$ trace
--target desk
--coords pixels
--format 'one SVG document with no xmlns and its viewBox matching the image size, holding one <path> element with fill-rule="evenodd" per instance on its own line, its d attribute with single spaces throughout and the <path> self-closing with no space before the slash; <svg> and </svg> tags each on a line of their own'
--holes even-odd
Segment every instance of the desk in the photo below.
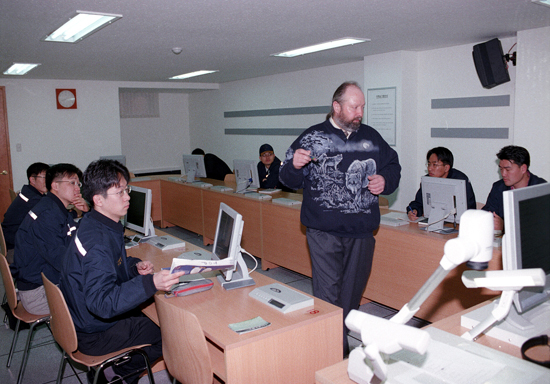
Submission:
<svg viewBox="0 0 550 384">
<path fill-rule="evenodd" d="M 248 293 L 256 287 L 274 283 L 272 279 L 254 272 L 255 286 L 228 291 L 223 290 L 214 277 L 214 288 L 199 294 L 176 298 L 166 299 L 162 293 L 157 293 L 161 299 L 192 312 L 198 317 L 206 336 L 215 374 L 226 383 L 274 383 L 314 383 L 315 371 L 335 363 L 341 360 L 342 340 L 342 309 L 318 299 L 314 300 L 314 307 L 301 310 L 285 315 L 249 297 Z M 161 251 L 146 243 L 127 251 L 133 256 L 154 262 L 156 269 L 169 266 L 172 258 L 185 250 Z M 228 324 L 250 319 L 259 316 L 272 324 L 266 328 L 240 335 L 229 329 Z M 144 313 L 159 324 L 155 308 L 153 303 L 143 309 Z M 196 249 L 196 247 L 188 245 L 185 251 Z"/>
<path fill-rule="evenodd" d="M 355 384 L 355 382 L 349 379 L 347 372 L 348 361 L 347 359 L 316 372 L 316 384 Z M 434 327 L 452 334 L 459 336 L 468 331 L 468 329 L 460 326 L 460 317 L 464 314 L 476 309 L 487 304 L 490 301 L 487 301 L 453 315 L 447 318 L 434 323 L 427 327 Z M 477 343 L 505 353 L 521 359 L 521 353 L 520 349 L 512 344 L 506 343 L 483 334 L 474 341 Z M 534 358 L 541 360 L 550 360 L 548 347 L 537 347 L 529 350 L 529 355 Z"/>
<path fill-rule="evenodd" d="M 153 220 L 161 220 L 161 226 L 177 225 L 202 235 L 207 245 L 214 238 L 219 203 L 224 202 L 242 214 L 245 223 L 241 246 L 249 252 L 262 259 L 262 268 L 266 269 L 281 266 L 311 277 L 311 265 L 304 227 L 300 222 L 300 206 L 285 206 L 274 204 L 269 200 L 260 201 L 247 198 L 240 194 L 226 193 L 200 188 L 183 183 L 169 180 L 167 176 L 154 176 L 148 181 L 139 181 L 133 184 L 153 188 Z M 398 227 L 381 226 L 375 234 L 376 242 L 372 272 L 362 302 L 375 301 L 393 308 L 399 309 L 412 298 L 414 294 L 436 269 L 442 257 L 445 242 L 457 235 L 444 235 L 422 231 L 416 223 Z M 459 278 L 466 266 L 460 266 L 451 272 L 420 308 L 416 316 L 429 321 L 434 322 L 495 296 L 495 292 L 485 289 L 466 289 Z M 488 269 L 502 269 L 500 249 L 496 249 Z M 280 192 L 272 195 L 273 198 L 286 197 L 301 201 L 302 195 Z M 214 185 L 224 185 L 221 181 L 204 179 Z M 388 213 L 388 209 L 381 209 L 381 214 Z M 155 195 L 161 195 L 159 203 Z"/>
</svg>

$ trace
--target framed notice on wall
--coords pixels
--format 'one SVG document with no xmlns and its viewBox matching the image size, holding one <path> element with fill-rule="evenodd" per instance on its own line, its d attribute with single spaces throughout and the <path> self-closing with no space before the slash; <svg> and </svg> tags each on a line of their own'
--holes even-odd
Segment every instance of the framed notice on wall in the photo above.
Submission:
<svg viewBox="0 0 550 384">
<path fill-rule="evenodd" d="M 377 130 L 389 145 L 396 146 L 396 87 L 389 87 L 387 88 L 367 89 L 367 124 Z"/>
</svg>

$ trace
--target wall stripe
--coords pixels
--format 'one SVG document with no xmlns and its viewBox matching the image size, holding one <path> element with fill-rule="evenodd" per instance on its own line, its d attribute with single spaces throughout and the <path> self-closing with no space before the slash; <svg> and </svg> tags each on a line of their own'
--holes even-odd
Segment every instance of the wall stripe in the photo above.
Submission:
<svg viewBox="0 0 550 384">
<path fill-rule="evenodd" d="M 306 128 L 267 128 L 269 129 L 261 128 L 249 128 L 247 129 L 243 128 L 241 129 L 225 129 L 225 135 L 245 135 L 276 136 L 297 136 L 301 134 Z"/>
<path fill-rule="evenodd" d="M 510 95 L 501 95 L 497 96 L 472 97 L 458 98 L 434 99 L 431 100 L 431 108 L 434 109 L 463 108 L 488 107 L 495 107 L 510 106 Z"/>
<path fill-rule="evenodd" d="M 509 139 L 509 128 L 431 128 L 431 138 L 472 138 L 495 139 Z"/>
<path fill-rule="evenodd" d="M 268 109 L 252 110 L 234 111 L 224 112 L 224 118 L 247 117 L 261 117 L 270 116 L 293 115 L 320 114 L 327 114 L 330 110 L 330 106 L 316 106 L 312 107 L 306 107 L 286 108 Z"/>
</svg>

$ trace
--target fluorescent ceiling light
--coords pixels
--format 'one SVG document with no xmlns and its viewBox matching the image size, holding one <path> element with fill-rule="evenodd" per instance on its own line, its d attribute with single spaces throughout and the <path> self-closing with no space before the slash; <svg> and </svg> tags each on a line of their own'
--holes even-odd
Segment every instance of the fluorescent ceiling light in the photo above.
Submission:
<svg viewBox="0 0 550 384">
<path fill-rule="evenodd" d="M 550 0 L 532 0 L 533 3 L 535 3 L 546 6 L 550 7 Z"/>
<path fill-rule="evenodd" d="M 326 50 L 359 43 L 370 41 L 370 39 L 349 38 L 349 37 L 318 44 L 284 52 L 273 54 L 270 56 L 285 57 L 293 57 L 307 54 L 324 50 Z"/>
<path fill-rule="evenodd" d="M 184 79 L 192 77 L 199 76 L 216 72 L 220 72 L 217 70 L 201 70 L 193 72 L 192 72 L 175 76 L 174 76 L 168 79 Z"/>
<path fill-rule="evenodd" d="M 24 75 L 34 68 L 42 64 L 28 63 L 13 63 L 13 65 L 5 71 L 2 73 L 5 75 Z"/>
<path fill-rule="evenodd" d="M 114 22 L 122 17 L 122 15 L 110 14 L 105 14 L 93 12 L 81 11 L 76 11 L 77 14 L 59 28 L 42 39 L 44 41 L 57 42 L 76 43 L 102 28 Z"/>
</svg>

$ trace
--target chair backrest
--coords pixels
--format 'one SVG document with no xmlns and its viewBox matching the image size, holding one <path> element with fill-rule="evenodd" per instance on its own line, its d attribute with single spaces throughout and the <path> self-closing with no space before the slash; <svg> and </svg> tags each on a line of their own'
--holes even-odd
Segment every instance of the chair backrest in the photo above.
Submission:
<svg viewBox="0 0 550 384">
<path fill-rule="evenodd" d="M 17 192 L 12 189 L 9 189 L 10 197 L 12 202 L 14 201 L 18 194 Z"/>
<path fill-rule="evenodd" d="M 7 254 L 7 246 L 5 240 L 5 239 L 1 225 L 0 226 L 0 254 L 4 255 L 5 257 Z"/>
<path fill-rule="evenodd" d="M 236 177 L 234 173 L 228 173 L 230 174 L 226 174 L 224 178 L 224 182 L 227 183 L 232 184 L 236 184 Z"/>
<path fill-rule="evenodd" d="M 213 378 L 213 374 L 211 360 L 205 336 L 198 320 L 194 314 L 155 296 L 156 307 L 158 315 L 162 337 L 162 345 L 163 355 L 167 368 L 171 375 L 177 379 L 181 384 L 212 384 Z"/>
<path fill-rule="evenodd" d="M 379 207 L 384 208 L 389 208 L 389 202 L 387 198 L 380 196 L 379 197 Z"/>
<path fill-rule="evenodd" d="M 58 286 L 54 284 L 42 273 L 42 278 L 48 303 L 50 310 L 50 327 L 55 340 L 66 353 L 71 357 L 73 352 L 77 351 L 78 345 L 77 336 L 72 318 L 65 300 L 61 291 Z"/>
<path fill-rule="evenodd" d="M 0 256 L 0 266 L 1 274 L 2 278 L 9 307 L 14 312 L 18 304 L 17 295 L 14 284 L 13 280 L 6 257 L 2 253 Z"/>
</svg>

